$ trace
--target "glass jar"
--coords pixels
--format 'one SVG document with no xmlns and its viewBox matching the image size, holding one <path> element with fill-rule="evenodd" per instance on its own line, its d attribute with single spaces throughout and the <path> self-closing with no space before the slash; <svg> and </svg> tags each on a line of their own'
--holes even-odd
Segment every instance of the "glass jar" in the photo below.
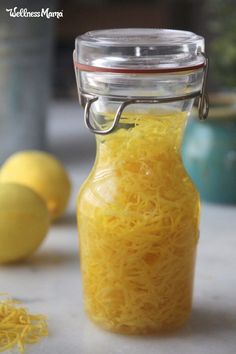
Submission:
<svg viewBox="0 0 236 354">
<path fill-rule="evenodd" d="M 186 122 L 195 97 L 200 96 L 199 111 L 202 118 L 206 117 L 208 108 L 204 93 L 207 62 L 204 52 L 204 39 L 190 32 L 155 29 L 119 29 L 89 32 L 77 38 L 74 56 L 74 61 L 80 101 L 85 108 L 85 122 L 89 129 L 96 134 L 97 152 L 95 164 L 89 176 L 81 188 L 78 199 L 78 223 L 79 229 L 81 262 L 85 308 L 91 320 L 103 328 L 120 333 L 136 334 L 168 331 L 179 327 L 188 319 L 191 309 L 195 258 L 199 232 L 199 195 L 183 166 L 180 153 L 181 142 Z"/>
</svg>

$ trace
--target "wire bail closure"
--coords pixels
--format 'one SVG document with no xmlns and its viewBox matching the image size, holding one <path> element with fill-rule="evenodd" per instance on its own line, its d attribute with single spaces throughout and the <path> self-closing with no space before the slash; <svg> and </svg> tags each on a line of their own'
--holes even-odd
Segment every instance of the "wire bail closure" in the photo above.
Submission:
<svg viewBox="0 0 236 354">
<path fill-rule="evenodd" d="M 204 71 L 202 88 L 200 92 L 198 104 L 198 108 L 199 118 L 200 120 L 204 120 L 207 119 L 209 111 L 209 98 L 206 89 L 207 81 L 209 66 L 209 59 L 206 54 L 202 52 L 201 54 L 204 56 L 205 60 L 204 67 Z"/>
<path fill-rule="evenodd" d="M 206 54 L 201 52 L 200 54 L 204 56 L 205 60 L 203 67 L 203 81 L 201 90 L 188 94 L 179 96 L 169 97 L 156 98 L 150 97 L 139 97 L 133 98 L 119 97 L 119 101 L 123 99 L 123 102 L 119 106 L 117 110 L 111 126 L 105 130 L 96 129 L 91 123 L 90 118 L 90 109 L 93 103 L 97 101 L 100 97 L 88 93 L 81 90 L 79 74 L 76 71 L 76 64 L 75 67 L 75 71 L 78 90 L 79 99 L 79 103 L 84 107 L 84 118 L 85 124 L 88 129 L 95 134 L 104 135 L 108 134 L 114 131 L 118 125 L 119 121 L 124 110 L 128 106 L 134 104 L 153 104 L 166 103 L 198 98 L 198 111 L 199 119 L 203 120 L 207 119 L 209 110 L 209 100 L 208 95 L 206 91 L 207 77 L 208 76 L 209 60 Z M 103 97 L 114 98 L 112 99 L 117 100 L 117 96 L 109 95 L 103 95 Z M 73 53 L 74 59 L 75 64 L 75 53 Z"/>
</svg>

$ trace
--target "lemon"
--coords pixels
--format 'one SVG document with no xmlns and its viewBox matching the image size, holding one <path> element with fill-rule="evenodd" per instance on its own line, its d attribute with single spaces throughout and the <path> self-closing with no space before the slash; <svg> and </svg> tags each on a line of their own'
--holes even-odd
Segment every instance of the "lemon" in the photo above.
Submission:
<svg viewBox="0 0 236 354">
<path fill-rule="evenodd" d="M 45 237 L 49 228 L 50 220 L 49 214 L 45 202 L 31 189 L 21 185 L 10 183 L 1 183 L 0 186 L 0 263 L 7 263 L 17 261 L 25 258 L 33 253 L 39 246 Z"/>
<path fill-rule="evenodd" d="M 0 182 L 13 182 L 25 185 L 31 188 L 41 196 L 46 202 L 52 220 L 59 218 L 63 213 L 67 205 L 69 199 L 71 187 L 69 178 L 62 164 L 52 155 L 44 152 L 34 151 L 23 151 L 13 155 L 3 164 L 0 175 Z"/>
</svg>

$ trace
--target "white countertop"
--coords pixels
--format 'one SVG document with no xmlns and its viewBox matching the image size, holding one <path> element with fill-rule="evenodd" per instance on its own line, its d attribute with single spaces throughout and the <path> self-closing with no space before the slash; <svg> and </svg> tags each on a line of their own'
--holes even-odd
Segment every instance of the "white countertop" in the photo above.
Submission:
<svg viewBox="0 0 236 354">
<path fill-rule="evenodd" d="M 50 149 L 63 160 L 70 173 L 73 184 L 73 195 L 65 218 L 52 227 L 44 244 L 32 258 L 23 264 L 0 267 L 0 292 L 7 292 L 24 303 L 33 312 L 38 312 L 47 315 L 49 319 L 49 337 L 32 346 L 27 346 L 26 354 L 169 354 L 236 354 L 236 207 L 230 207 L 211 205 L 202 205 L 201 235 L 199 244 L 195 284 L 193 314 L 187 325 L 177 333 L 170 336 L 159 337 L 155 336 L 149 337 L 123 336 L 109 333 L 99 329 L 89 322 L 84 314 L 82 305 L 81 282 L 78 252 L 77 235 L 75 215 L 75 204 L 76 192 L 87 174 L 91 167 L 94 154 L 94 145 L 93 136 L 84 128 L 79 108 L 77 103 L 62 103 L 52 106 L 50 113 L 49 127 Z"/>
</svg>

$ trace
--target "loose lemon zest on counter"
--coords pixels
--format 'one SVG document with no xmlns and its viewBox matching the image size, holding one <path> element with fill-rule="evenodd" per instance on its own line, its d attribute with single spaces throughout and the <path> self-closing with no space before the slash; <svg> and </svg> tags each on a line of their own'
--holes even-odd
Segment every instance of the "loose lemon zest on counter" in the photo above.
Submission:
<svg viewBox="0 0 236 354">
<path fill-rule="evenodd" d="M 30 314 L 26 308 L 20 306 L 20 302 L 10 299 L 5 299 L 0 301 L 0 352 L 5 351 L 17 346 L 20 353 L 25 353 L 25 344 L 32 344 L 36 343 L 43 337 L 48 335 L 48 328 L 46 318 L 42 315 L 34 315 Z"/>
</svg>

